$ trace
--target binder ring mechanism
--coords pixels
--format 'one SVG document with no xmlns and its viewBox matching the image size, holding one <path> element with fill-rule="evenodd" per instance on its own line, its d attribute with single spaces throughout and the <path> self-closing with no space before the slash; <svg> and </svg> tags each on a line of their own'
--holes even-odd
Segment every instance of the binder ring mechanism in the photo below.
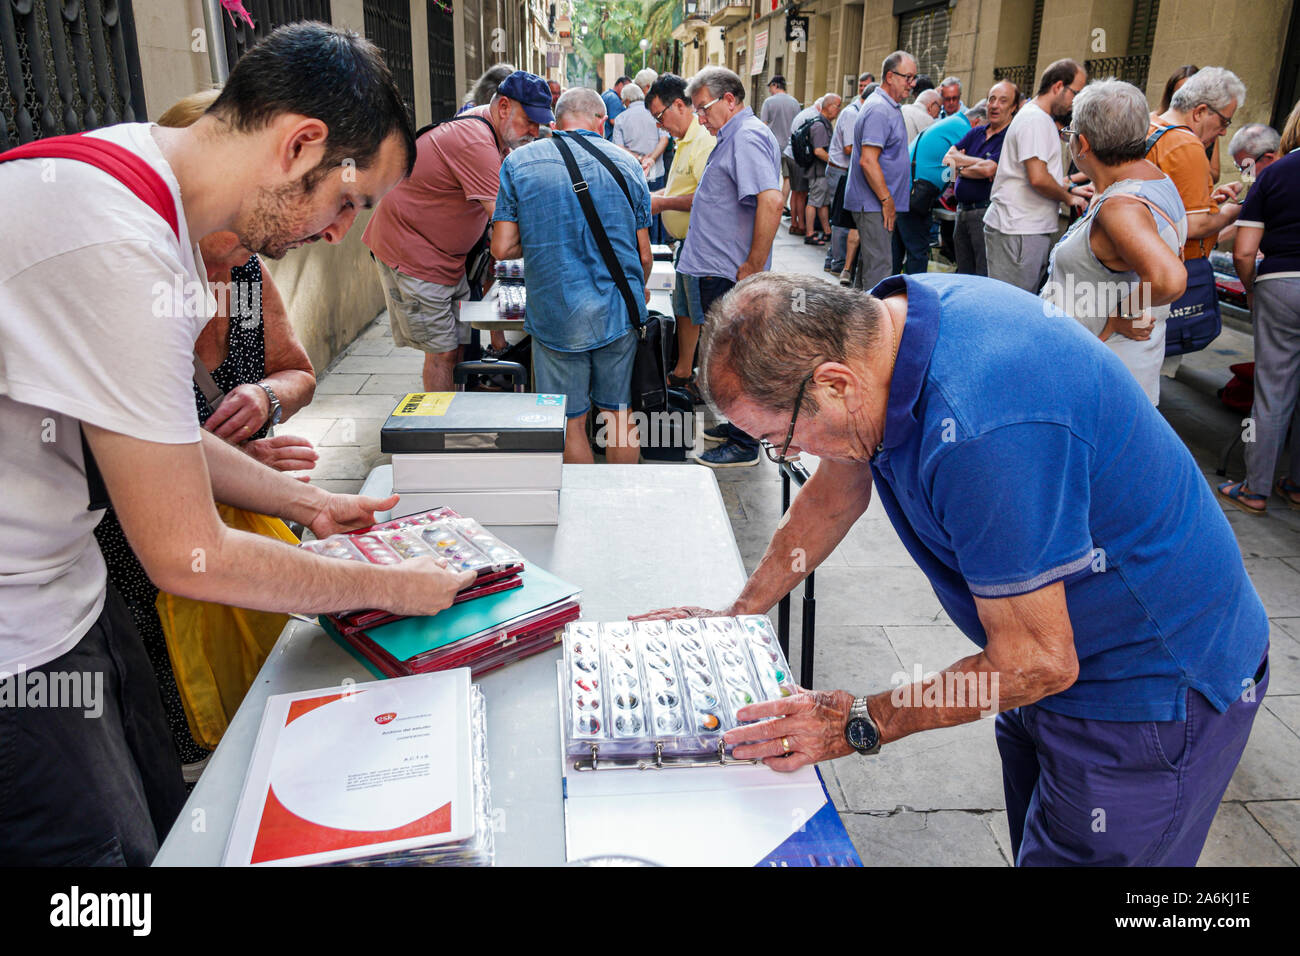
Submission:
<svg viewBox="0 0 1300 956">
<path fill-rule="evenodd" d="M 598 745 L 592 744 L 590 748 L 590 759 L 574 761 L 573 768 L 577 771 L 596 771 L 600 769 L 619 769 L 634 768 L 640 770 L 660 770 L 724 766 L 755 765 L 759 763 L 758 759 L 737 759 L 726 754 L 724 742 L 719 741 L 715 757 L 664 757 L 662 741 L 655 743 L 655 759 L 600 759 Z"/>
</svg>

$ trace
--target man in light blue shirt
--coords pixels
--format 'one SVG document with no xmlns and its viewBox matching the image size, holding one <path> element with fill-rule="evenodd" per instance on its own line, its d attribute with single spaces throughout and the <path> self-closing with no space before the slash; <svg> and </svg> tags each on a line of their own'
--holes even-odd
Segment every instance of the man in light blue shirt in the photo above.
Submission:
<svg viewBox="0 0 1300 956">
<path fill-rule="evenodd" d="M 905 51 L 895 51 L 883 62 L 881 84 L 861 108 L 855 128 L 844 205 L 854 216 L 859 232 L 859 266 L 855 287 L 869 289 L 891 273 L 893 263 L 892 240 L 897 213 L 907 211 L 910 188 L 910 175 L 906 128 L 900 111 L 901 105 L 916 82 L 917 66 L 914 58 Z"/>
<path fill-rule="evenodd" d="M 896 267 L 905 261 L 903 272 L 913 274 L 927 271 L 932 222 L 931 215 L 934 204 L 946 186 L 943 156 L 972 129 L 970 121 L 963 112 L 936 122 L 922 131 L 912 143 L 909 154 L 914 172 L 908 211 L 898 213 L 894 242 L 894 259 Z"/>
<path fill-rule="evenodd" d="M 495 206 L 491 253 L 498 260 L 524 257 L 527 300 L 525 329 L 533 338 L 534 373 L 538 392 L 566 394 L 568 423 L 564 460 L 571 463 L 592 463 L 592 452 L 586 436 L 586 421 L 592 403 L 607 418 L 607 460 L 616 463 L 637 463 L 639 451 L 629 408 L 632 367 L 637 339 L 627 305 L 600 252 L 555 139 L 564 134 L 637 305 L 637 322 L 646 321 L 645 286 L 652 264 L 649 239 L 650 197 L 641 166 L 626 151 L 603 140 L 600 135 L 606 116 L 602 98 L 590 89 L 574 88 L 562 94 L 556 106 L 556 137 L 531 143 L 511 152 L 501 167 L 501 184 Z M 585 142 L 604 154 L 619 168 L 627 194 L 600 162 L 583 147 Z"/>
<path fill-rule="evenodd" d="M 739 76 L 724 67 L 710 66 L 697 73 L 686 89 L 698 119 L 718 137 L 694 196 L 690 226 L 677 270 L 700 279 L 701 304 L 706 314 L 712 302 L 749 275 L 770 269 L 772 244 L 782 213 L 780 158 L 781 148 L 771 130 L 744 104 L 745 88 Z M 711 467 L 738 467 L 758 464 L 758 442 L 729 424 L 703 431 L 704 440 L 721 443 L 697 456 L 697 461 Z"/>
</svg>

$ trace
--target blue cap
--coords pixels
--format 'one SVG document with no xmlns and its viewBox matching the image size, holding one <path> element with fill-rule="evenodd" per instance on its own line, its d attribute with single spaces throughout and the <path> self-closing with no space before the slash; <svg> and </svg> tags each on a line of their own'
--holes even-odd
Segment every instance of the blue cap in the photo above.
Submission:
<svg viewBox="0 0 1300 956">
<path fill-rule="evenodd" d="M 499 95 L 504 96 L 519 103 L 530 120 L 546 126 L 555 120 L 551 110 L 552 96 L 548 83 L 538 75 L 520 70 L 514 72 L 501 83 L 497 91 Z"/>
</svg>

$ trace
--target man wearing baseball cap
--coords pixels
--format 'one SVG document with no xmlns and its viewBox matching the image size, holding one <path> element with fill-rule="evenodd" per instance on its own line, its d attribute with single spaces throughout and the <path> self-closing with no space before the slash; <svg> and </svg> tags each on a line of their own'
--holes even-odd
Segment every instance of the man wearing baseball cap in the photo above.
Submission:
<svg viewBox="0 0 1300 956">
<path fill-rule="evenodd" d="M 552 123 L 551 92 L 546 81 L 535 74 L 517 70 L 505 79 L 488 105 L 469 110 L 424 132 L 417 140 L 417 155 L 413 173 L 387 195 L 378 206 L 362 238 L 374 256 L 384 290 L 395 344 L 424 350 L 423 387 L 425 391 L 451 391 L 453 371 L 461 356 L 462 334 L 467 342 L 470 329 L 459 326 L 457 302 L 470 297 L 465 258 L 482 236 L 495 209 L 501 161 L 509 151 L 537 139 L 540 126 Z"/>
</svg>

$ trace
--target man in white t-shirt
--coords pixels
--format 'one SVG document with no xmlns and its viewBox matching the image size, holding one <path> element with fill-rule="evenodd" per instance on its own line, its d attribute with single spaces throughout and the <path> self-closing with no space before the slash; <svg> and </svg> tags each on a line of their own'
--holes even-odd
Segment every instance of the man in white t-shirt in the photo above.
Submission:
<svg viewBox="0 0 1300 956">
<path fill-rule="evenodd" d="M 447 606 L 465 578 L 430 559 L 389 568 L 325 559 L 274 540 L 229 529 L 219 519 L 213 500 L 301 522 L 319 536 L 367 524 L 390 500 L 331 494 L 266 467 L 197 425 L 192 387 L 194 339 L 213 312 L 197 241 L 213 231 L 233 230 L 246 248 L 272 259 L 315 239 L 341 242 L 359 208 L 371 206 L 410 172 L 414 137 L 398 91 L 376 47 L 353 34 L 303 22 L 276 31 L 242 57 L 209 113 L 184 130 L 129 123 L 92 132 L 140 156 L 161 176 L 174 201 L 180 241 L 165 220 L 118 180 L 83 162 L 34 158 L 0 163 L 0 219 L 29 226 L 0 233 L 0 536 L 0 865 L 148 864 L 184 800 L 182 778 L 150 664 L 120 596 L 110 589 L 94 532 L 106 492 L 142 565 L 159 588 L 182 596 L 257 609 L 319 613 L 367 607 L 428 614 Z"/>
<path fill-rule="evenodd" d="M 1051 249 L 1059 230 L 1059 206 L 1063 203 L 1084 210 L 1088 201 L 1082 190 L 1065 181 L 1059 131 L 1069 123 L 1073 99 L 1087 81 L 1086 71 L 1075 60 L 1063 59 L 1053 63 L 1044 71 L 1037 96 L 1022 107 L 1007 129 L 984 220 L 984 228 L 989 276 L 1037 294 L 1042 286 Z"/>
</svg>

